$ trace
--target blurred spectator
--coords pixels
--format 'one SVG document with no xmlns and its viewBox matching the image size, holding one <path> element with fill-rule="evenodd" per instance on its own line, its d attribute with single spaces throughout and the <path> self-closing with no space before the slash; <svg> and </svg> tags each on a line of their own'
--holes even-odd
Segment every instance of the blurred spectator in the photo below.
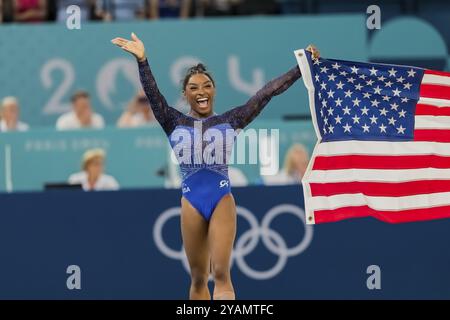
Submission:
<svg viewBox="0 0 450 320">
<path fill-rule="evenodd" d="M 19 22 L 41 22 L 47 20 L 47 0 L 13 0 L 13 17 L 14 21 Z"/>
<path fill-rule="evenodd" d="M 11 22 L 13 21 L 13 1 L 15 0 L 0 0 L 0 23 Z"/>
<path fill-rule="evenodd" d="M 128 21 L 144 17 L 146 0 L 96 0 L 95 5 L 95 15 L 99 18 L 106 21 L 114 20 L 123 21 Z"/>
<path fill-rule="evenodd" d="M 72 111 L 66 113 L 60 116 L 57 121 L 56 126 L 57 130 L 70 130 L 75 129 L 88 128 L 99 129 L 104 128 L 104 120 L 102 116 L 92 111 L 89 95 L 86 91 L 78 91 L 71 97 L 72 107 Z"/>
<path fill-rule="evenodd" d="M 142 90 L 137 93 L 135 97 L 131 100 L 126 109 L 122 114 L 118 121 L 117 126 L 120 128 L 132 128 L 146 126 L 151 124 L 155 122 L 155 118 L 150 106 L 149 101 Z"/>
<path fill-rule="evenodd" d="M 278 174 L 270 176 L 271 175 L 263 176 L 264 184 L 269 185 L 281 185 L 296 184 L 301 183 L 301 180 L 307 168 L 309 160 L 309 156 L 307 150 L 302 144 L 297 143 L 292 145 L 286 154 L 285 158 L 284 167 Z"/>
<path fill-rule="evenodd" d="M 29 129 L 29 126 L 25 123 L 19 121 L 19 115 L 20 113 L 18 100 L 14 97 L 5 97 L 2 101 L 0 112 L 1 121 L 0 122 L 0 132 L 15 131 L 25 131 Z"/>
<path fill-rule="evenodd" d="M 246 1 L 242 1 L 242 3 L 240 7 L 240 11 L 242 14 L 249 15 L 266 15 L 277 14 L 279 11 L 279 5 L 276 0 L 263 0 L 265 1 L 257 0 L 244 0 Z"/>
<path fill-rule="evenodd" d="M 48 21 L 54 22 L 56 19 L 56 13 L 57 3 L 61 2 L 59 1 L 61 0 L 47 0 L 46 13 L 47 22 Z"/>
<path fill-rule="evenodd" d="M 244 173 L 239 169 L 235 167 L 229 166 L 228 168 L 228 172 L 230 183 L 232 187 L 243 187 L 248 185 L 248 181 Z"/>
<path fill-rule="evenodd" d="M 147 0 L 149 13 L 148 15 L 151 19 L 166 18 L 188 18 L 190 13 L 191 5 L 191 0 Z"/>
<path fill-rule="evenodd" d="M 226 16 L 235 15 L 239 14 L 239 10 L 242 0 L 198 0 L 198 14 L 203 16 Z"/>
<path fill-rule="evenodd" d="M 104 150 L 100 149 L 90 149 L 85 152 L 82 159 L 82 171 L 71 175 L 67 181 L 71 184 L 81 184 L 84 191 L 119 190 L 119 185 L 116 179 L 109 175 L 104 174 L 104 165 L 106 156 Z"/>
<path fill-rule="evenodd" d="M 89 16 L 90 20 L 93 20 L 112 21 L 112 14 L 103 7 L 103 5 L 102 0 L 90 0 L 89 11 Z"/>
</svg>

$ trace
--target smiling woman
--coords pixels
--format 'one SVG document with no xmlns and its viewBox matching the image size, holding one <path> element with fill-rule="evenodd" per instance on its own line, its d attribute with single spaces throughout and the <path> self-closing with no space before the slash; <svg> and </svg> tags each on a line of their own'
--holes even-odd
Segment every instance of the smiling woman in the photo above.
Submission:
<svg viewBox="0 0 450 320">
<path fill-rule="evenodd" d="M 146 57 L 144 44 L 133 32 L 131 41 L 121 38 L 116 38 L 111 41 L 137 58 L 139 67 L 140 79 L 156 118 L 166 133 L 180 165 L 182 175 L 181 224 L 183 243 L 188 259 L 191 275 L 190 299 L 210 299 L 208 284 L 209 271 L 212 271 L 215 285 L 213 296 L 215 300 L 234 299 L 235 295 L 230 276 L 230 259 L 236 232 L 236 206 L 232 195 L 228 174 L 228 160 L 231 154 L 233 140 L 229 143 L 222 143 L 232 130 L 236 137 L 235 132 L 243 129 L 258 115 L 272 98 L 288 89 L 301 75 L 297 65 L 281 76 L 269 82 L 244 104 L 219 115 L 214 113 L 214 99 L 216 91 L 214 80 L 203 65 L 199 64 L 189 69 L 183 83 L 183 93 L 190 105 L 191 109 L 188 115 L 182 113 L 168 105 L 166 100 L 159 90 Z M 199 133 L 210 138 L 203 141 L 195 138 Z M 310 46 L 313 56 L 318 57 L 318 51 Z M 191 151 L 188 155 L 176 150 Z M 213 151 L 209 152 L 211 142 Z M 188 148 L 179 148 L 180 144 Z"/>
<path fill-rule="evenodd" d="M 208 117 L 213 114 L 213 106 L 215 94 L 215 83 L 212 77 L 203 64 L 199 63 L 188 70 L 183 82 L 183 93 L 191 107 L 190 115 L 197 118 Z"/>
</svg>

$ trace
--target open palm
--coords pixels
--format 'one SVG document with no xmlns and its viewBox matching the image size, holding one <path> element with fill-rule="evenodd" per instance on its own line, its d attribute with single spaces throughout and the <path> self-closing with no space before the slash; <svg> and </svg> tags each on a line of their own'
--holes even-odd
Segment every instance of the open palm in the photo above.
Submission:
<svg viewBox="0 0 450 320">
<path fill-rule="evenodd" d="M 119 47 L 135 56 L 137 60 L 142 61 L 146 59 L 145 50 L 145 48 L 143 42 L 133 33 L 132 32 L 131 37 L 133 39 L 129 40 L 118 37 L 111 40 L 111 42 Z"/>
</svg>

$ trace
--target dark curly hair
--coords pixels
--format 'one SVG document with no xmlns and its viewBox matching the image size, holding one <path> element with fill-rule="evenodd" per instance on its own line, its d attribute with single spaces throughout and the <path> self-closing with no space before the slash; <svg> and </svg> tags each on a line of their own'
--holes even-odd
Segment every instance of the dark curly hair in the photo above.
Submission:
<svg viewBox="0 0 450 320">
<path fill-rule="evenodd" d="M 197 65 L 190 67 L 187 71 L 183 81 L 183 89 L 184 91 L 186 87 L 190 78 L 194 75 L 197 74 L 203 74 L 207 76 L 212 82 L 214 87 L 215 87 L 215 82 L 213 78 L 209 72 L 208 72 L 206 67 L 204 64 L 200 63 L 197 64 Z"/>
</svg>

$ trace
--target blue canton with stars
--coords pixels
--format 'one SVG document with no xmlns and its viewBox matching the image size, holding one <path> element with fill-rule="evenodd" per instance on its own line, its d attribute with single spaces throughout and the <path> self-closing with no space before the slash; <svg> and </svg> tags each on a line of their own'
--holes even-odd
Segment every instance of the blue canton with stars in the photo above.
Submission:
<svg viewBox="0 0 450 320">
<path fill-rule="evenodd" d="M 419 98 L 419 88 L 425 71 L 420 68 L 394 65 L 363 63 L 350 61 L 318 59 L 311 59 L 311 55 L 307 53 L 308 60 L 311 70 L 315 91 L 315 107 L 318 125 L 322 136 L 322 141 L 357 140 L 377 140 L 404 141 L 413 139 L 415 107 Z"/>
</svg>

